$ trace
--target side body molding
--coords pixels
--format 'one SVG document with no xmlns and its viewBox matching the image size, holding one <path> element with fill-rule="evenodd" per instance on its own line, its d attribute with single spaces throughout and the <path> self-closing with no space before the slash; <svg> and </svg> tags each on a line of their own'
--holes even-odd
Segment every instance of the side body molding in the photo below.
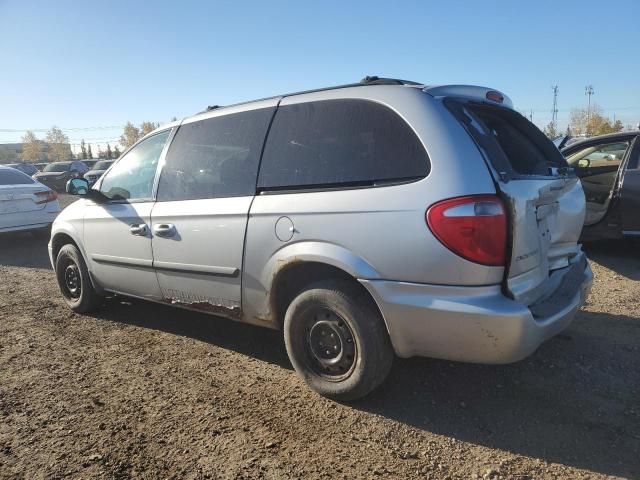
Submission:
<svg viewBox="0 0 640 480">
<path fill-rule="evenodd" d="M 331 243 L 316 241 L 304 241 L 290 244 L 276 251 L 264 262 L 253 261 L 250 251 L 245 261 L 245 267 L 243 287 L 243 318 L 245 322 L 273 328 L 280 328 L 279 323 L 272 310 L 271 301 L 271 295 L 274 283 L 280 273 L 294 265 L 304 262 L 314 262 L 329 265 L 342 270 L 357 279 L 380 279 L 380 275 L 371 264 L 344 247 Z M 261 265 L 262 269 L 255 269 Z"/>
</svg>

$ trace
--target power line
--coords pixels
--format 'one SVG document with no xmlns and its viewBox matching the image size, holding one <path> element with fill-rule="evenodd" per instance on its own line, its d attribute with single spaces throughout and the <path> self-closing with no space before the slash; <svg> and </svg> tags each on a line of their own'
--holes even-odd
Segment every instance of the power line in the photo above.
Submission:
<svg viewBox="0 0 640 480">
<path fill-rule="evenodd" d="M 117 129 L 124 128 L 126 125 L 114 125 L 110 126 L 106 126 L 84 127 L 71 127 L 63 128 L 57 127 L 64 131 L 81 131 L 102 130 Z M 0 132 L 5 133 L 16 133 L 29 131 L 36 132 L 48 132 L 51 128 L 38 128 L 16 129 L 10 129 L 0 128 Z"/>
</svg>

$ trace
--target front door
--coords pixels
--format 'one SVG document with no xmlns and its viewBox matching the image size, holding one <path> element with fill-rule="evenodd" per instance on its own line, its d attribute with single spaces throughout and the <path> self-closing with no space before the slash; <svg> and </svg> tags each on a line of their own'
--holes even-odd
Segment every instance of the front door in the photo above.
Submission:
<svg viewBox="0 0 640 480">
<path fill-rule="evenodd" d="M 577 176 L 581 179 L 586 199 L 586 211 L 585 226 L 593 225 L 604 219 L 613 196 L 618 172 L 631 143 L 629 140 L 608 140 L 604 143 L 590 144 L 568 155 L 567 160 L 570 165 L 575 168 Z"/>
<path fill-rule="evenodd" d="M 153 203 L 153 188 L 159 159 L 171 130 L 166 130 L 143 140 L 126 153 L 100 181 L 96 187 L 110 200 L 103 203 L 95 203 L 85 198 L 84 242 L 92 274 L 100 285 L 107 290 L 150 299 L 160 299 L 160 292 L 155 273 L 152 267 L 152 237 L 150 228 Z"/>
<path fill-rule="evenodd" d="M 228 113 L 224 111 L 213 112 L 205 118 L 185 122 L 178 130 L 167 153 L 160 176 L 156 202 L 151 215 L 154 265 L 163 298 L 166 302 L 235 318 L 241 317 L 241 288 L 244 241 L 248 215 L 255 191 L 259 159 L 268 126 L 275 109 L 276 100 L 264 101 L 264 108 Z"/>
<path fill-rule="evenodd" d="M 622 181 L 620 200 L 623 233 L 627 235 L 640 236 L 640 137 L 636 137 L 631 148 L 629 157 Z"/>
</svg>

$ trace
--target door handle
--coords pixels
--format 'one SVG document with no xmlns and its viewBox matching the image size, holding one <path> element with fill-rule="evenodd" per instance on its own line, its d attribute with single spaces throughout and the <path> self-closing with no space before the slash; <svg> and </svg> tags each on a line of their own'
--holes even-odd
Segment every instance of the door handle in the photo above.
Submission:
<svg viewBox="0 0 640 480">
<path fill-rule="evenodd" d="M 153 230 L 156 235 L 162 237 L 173 237 L 176 233 L 176 227 L 172 224 L 153 224 Z"/>
<path fill-rule="evenodd" d="M 148 229 L 146 224 L 131 224 L 130 227 L 130 233 L 133 235 L 142 236 L 146 236 L 148 232 Z"/>
</svg>

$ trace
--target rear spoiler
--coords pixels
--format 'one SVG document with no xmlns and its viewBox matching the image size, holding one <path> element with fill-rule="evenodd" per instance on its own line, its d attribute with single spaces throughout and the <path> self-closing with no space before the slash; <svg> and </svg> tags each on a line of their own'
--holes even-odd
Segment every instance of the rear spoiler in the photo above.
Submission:
<svg viewBox="0 0 640 480">
<path fill-rule="evenodd" d="M 501 105 L 514 110 L 513 101 L 505 94 L 497 90 L 486 87 L 469 85 L 442 85 L 440 86 L 428 86 L 423 88 L 423 91 L 434 97 L 455 97 L 492 103 L 497 105 Z"/>
</svg>

